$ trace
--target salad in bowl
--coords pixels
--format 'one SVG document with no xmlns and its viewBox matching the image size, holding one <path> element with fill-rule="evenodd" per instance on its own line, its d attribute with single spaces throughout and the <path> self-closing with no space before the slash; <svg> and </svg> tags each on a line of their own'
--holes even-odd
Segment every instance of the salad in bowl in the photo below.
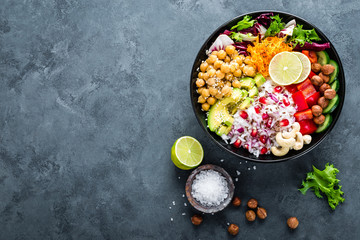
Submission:
<svg viewBox="0 0 360 240">
<path fill-rule="evenodd" d="M 344 97 L 344 79 L 341 64 L 335 50 L 325 36 L 317 29 L 300 18 L 287 14 L 270 12 L 259 12 L 241 16 L 219 28 L 208 40 L 204 45 L 195 62 L 191 82 L 191 89 L 194 109 L 200 122 L 213 139 L 226 149 L 239 156 L 253 160 L 273 161 L 286 159 L 303 154 L 319 143 L 332 128 L 341 110 Z"/>
</svg>

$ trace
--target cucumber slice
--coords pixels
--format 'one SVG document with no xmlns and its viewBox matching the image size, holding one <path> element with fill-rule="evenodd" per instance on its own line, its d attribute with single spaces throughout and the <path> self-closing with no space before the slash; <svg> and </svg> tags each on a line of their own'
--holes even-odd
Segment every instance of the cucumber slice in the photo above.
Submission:
<svg viewBox="0 0 360 240">
<path fill-rule="evenodd" d="M 328 106 L 324 109 L 323 110 L 323 114 L 331 113 L 335 110 L 339 103 L 340 99 L 337 94 L 333 99 L 331 99 Z"/>
<path fill-rule="evenodd" d="M 330 59 L 330 58 L 327 52 L 325 51 L 318 51 L 320 52 L 316 52 L 316 54 L 318 58 L 318 63 L 322 64 L 320 65 L 325 65 L 329 63 Z"/>
<path fill-rule="evenodd" d="M 339 90 L 340 86 L 339 80 L 336 79 L 332 84 L 331 87 L 333 89 L 337 92 Z"/>
<path fill-rule="evenodd" d="M 330 60 L 329 63 L 330 64 L 335 67 L 335 69 L 333 73 L 331 74 L 330 75 L 330 79 L 328 84 L 330 84 L 337 78 L 339 71 L 339 67 L 337 62 L 333 60 Z"/>
<path fill-rule="evenodd" d="M 320 124 L 315 132 L 318 133 L 320 133 L 326 130 L 331 124 L 333 120 L 332 116 L 330 115 L 332 114 L 328 114 L 325 116 L 325 120 L 324 123 Z"/>
</svg>

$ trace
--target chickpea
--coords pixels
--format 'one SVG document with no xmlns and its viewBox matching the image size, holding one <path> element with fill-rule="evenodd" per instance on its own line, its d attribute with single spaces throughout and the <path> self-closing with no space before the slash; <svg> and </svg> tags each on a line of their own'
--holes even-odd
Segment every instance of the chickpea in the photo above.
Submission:
<svg viewBox="0 0 360 240">
<path fill-rule="evenodd" d="M 216 51 L 212 51 L 211 54 L 212 55 L 217 55 L 218 53 L 218 51 L 214 50 Z"/>
<path fill-rule="evenodd" d="M 226 94 L 225 95 L 226 97 L 230 97 L 232 94 L 232 88 L 230 88 L 229 92 Z"/>
<path fill-rule="evenodd" d="M 232 86 L 235 88 L 240 88 L 241 84 L 239 80 L 235 80 L 232 82 Z"/>
<path fill-rule="evenodd" d="M 219 79 L 223 79 L 225 76 L 225 72 L 224 74 L 221 70 L 217 70 L 216 73 L 216 77 Z"/>
<path fill-rule="evenodd" d="M 229 81 L 231 81 L 233 78 L 234 77 L 233 74 L 229 73 L 228 73 L 225 75 L 225 79 Z"/>
<path fill-rule="evenodd" d="M 245 55 L 242 54 L 240 55 L 239 56 L 242 61 L 246 60 L 245 59 Z"/>
<path fill-rule="evenodd" d="M 201 94 L 198 98 L 198 103 L 202 103 L 201 104 L 206 102 L 206 100 Z"/>
<path fill-rule="evenodd" d="M 215 61 L 214 65 L 214 69 L 218 69 L 222 67 L 221 66 L 224 62 L 220 60 L 216 60 L 218 61 Z"/>
<path fill-rule="evenodd" d="M 218 92 L 218 90 L 216 88 L 212 87 L 210 87 L 209 90 L 209 92 L 211 96 L 215 96 Z"/>
<path fill-rule="evenodd" d="M 244 62 L 243 61 L 240 56 L 238 56 L 234 58 L 234 61 L 240 65 Z"/>
<path fill-rule="evenodd" d="M 232 86 L 231 82 L 227 81 L 225 84 L 226 86 L 231 87 Z"/>
<path fill-rule="evenodd" d="M 213 65 L 209 65 L 206 70 L 207 71 L 211 70 L 209 69 L 214 69 L 214 66 Z"/>
<path fill-rule="evenodd" d="M 244 74 L 251 77 L 255 76 L 255 68 L 253 66 L 247 65 L 244 67 Z"/>
<path fill-rule="evenodd" d="M 223 98 L 223 94 L 220 92 L 218 92 L 215 96 L 215 98 L 219 99 L 219 100 Z"/>
<path fill-rule="evenodd" d="M 220 50 L 219 52 L 218 50 L 217 57 L 217 58 L 223 60 L 221 59 L 225 59 L 226 55 L 226 52 L 224 50 Z"/>
<path fill-rule="evenodd" d="M 210 55 L 206 61 L 210 64 L 212 64 L 217 60 L 217 56 L 215 55 Z"/>
<path fill-rule="evenodd" d="M 231 60 L 232 59 L 228 56 L 226 56 L 224 60 L 224 62 L 229 63 Z"/>
<path fill-rule="evenodd" d="M 203 87 L 205 85 L 205 81 L 202 79 L 198 78 L 196 81 L 196 86 L 199 87 Z"/>
<path fill-rule="evenodd" d="M 209 73 L 207 72 L 205 73 L 203 73 L 203 79 L 206 81 L 209 77 Z M 213 68 L 212 70 L 214 70 Z M 211 69 L 210 68 L 210 70 L 211 70 Z"/>
<path fill-rule="evenodd" d="M 201 62 L 200 69 L 202 72 L 205 72 L 208 66 L 208 64 L 205 60 L 202 64 Z"/>
<path fill-rule="evenodd" d="M 207 103 L 210 105 L 214 105 L 215 104 L 217 100 L 213 97 L 210 97 L 207 99 Z"/>
<path fill-rule="evenodd" d="M 202 104 L 202 108 L 204 111 L 208 111 L 210 107 L 211 106 L 207 103 L 204 103 Z"/>
<path fill-rule="evenodd" d="M 225 95 L 230 92 L 231 88 L 232 87 L 230 87 L 226 85 L 226 86 L 223 87 L 221 91 L 222 94 Z"/>
<path fill-rule="evenodd" d="M 251 59 L 252 58 L 248 56 L 246 57 L 245 58 L 244 63 L 248 65 L 251 65 L 252 64 Z"/>
<path fill-rule="evenodd" d="M 215 73 L 216 75 L 216 70 L 215 69 L 211 69 L 207 72 L 209 76 L 210 77 L 214 77 Z"/>
<path fill-rule="evenodd" d="M 198 74 L 198 78 L 203 79 L 204 75 L 204 73 L 203 72 L 199 72 Z"/>
<path fill-rule="evenodd" d="M 204 87 L 200 87 L 202 88 L 198 88 L 197 91 L 200 95 L 202 92 L 205 88 L 206 87 Z"/>
<path fill-rule="evenodd" d="M 224 87 L 225 83 L 223 81 L 219 81 L 217 84 L 217 85 L 220 89 Z"/>
<path fill-rule="evenodd" d="M 235 51 L 235 46 L 231 45 L 228 45 L 225 49 L 226 53 L 229 55 L 233 54 Z"/>
<path fill-rule="evenodd" d="M 210 96 L 209 89 L 203 89 L 201 95 L 205 98 L 206 98 Z"/>
<path fill-rule="evenodd" d="M 222 72 L 225 73 L 229 73 L 230 72 L 230 68 L 229 64 L 222 64 L 221 69 Z"/>
<path fill-rule="evenodd" d="M 240 65 L 236 62 L 234 61 L 233 60 L 230 64 L 230 69 L 231 67 L 230 71 L 233 72 L 237 70 L 237 68 L 238 70 Z"/>
<path fill-rule="evenodd" d="M 241 77 L 242 73 L 242 70 L 240 69 L 239 69 L 235 70 L 236 71 L 232 74 L 236 77 Z"/>
<path fill-rule="evenodd" d="M 236 49 L 232 55 L 231 53 L 231 58 L 233 59 L 238 56 L 239 56 L 239 54 L 237 50 Z"/>
<path fill-rule="evenodd" d="M 212 86 L 216 84 L 214 83 L 216 83 L 214 78 L 210 78 L 206 81 L 207 85 Z"/>
<path fill-rule="evenodd" d="M 245 215 L 247 220 L 251 222 L 255 221 L 256 217 L 256 215 L 254 211 L 252 210 L 247 210 Z"/>
<path fill-rule="evenodd" d="M 252 209 L 255 209 L 258 205 L 258 203 L 256 199 L 250 199 L 247 204 L 248 207 Z"/>
</svg>

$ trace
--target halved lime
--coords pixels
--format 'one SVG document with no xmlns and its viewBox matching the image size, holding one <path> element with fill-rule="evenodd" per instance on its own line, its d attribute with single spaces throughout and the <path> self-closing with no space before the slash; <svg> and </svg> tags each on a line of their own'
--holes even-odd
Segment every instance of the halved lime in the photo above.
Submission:
<svg viewBox="0 0 360 240">
<path fill-rule="evenodd" d="M 201 163 L 203 159 L 204 153 L 203 149 L 199 141 L 192 137 L 188 136 L 184 136 L 176 140 L 171 149 L 171 158 L 174 164 L 179 168 L 184 170 L 188 170 L 196 167 Z"/>
<path fill-rule="evenodd" d="M 303 70 L 302 71 L 301 75 L 298 80 L 297 80 L 293 83 L 296 84 L 303 82 L 305 80 L 306 80 L 310 73 L 311 69 L 311 63 L 308 57 L 304 54 L 300 52 L 291 52 L 294 54 L 299 58 L 302 63 Z"/>
<path fill-rule="evenodd" d="M 269 72 L 271 79 L 275 82 L 280 85 L 289 85 L 293 83 L 299 79 L 303 70 L 302 63 L 298 57 L 294 54 L 290 52 L 281 52 L 274 56 L 270 62 L 269 67 Z"/>
</svg>

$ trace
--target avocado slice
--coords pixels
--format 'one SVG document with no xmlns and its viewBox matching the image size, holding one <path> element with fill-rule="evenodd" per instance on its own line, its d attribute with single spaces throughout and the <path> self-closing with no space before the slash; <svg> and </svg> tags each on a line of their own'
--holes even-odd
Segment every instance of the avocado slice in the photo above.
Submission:
<svg viewBox="0 0 360 240">
<path fill-rule="evenodd" d="M 248 97 L 240 104 L 239 108 L 242 110 L 245 110 L 250 107 L 252 103 L 254 100 L 253 98 Z"/>
<path fill-rule="evenodd" d="M 255 75 L 254 80 L 256 84 L 257 87 L 260 87 L 262 85 L 266 82 L 266 80 L 263 76 L 263 75 L 259 73 Z"/>
<path fill-rule="evenodd" d="M 242 88 L 248 90 L 248 91 L 255 86 L 255 82 L 252 78 L 248 77 L 247 77 L 240 79 L 241 87 Z"/>
<path fill-rule="evenodd" d="M 238 88 L 234 88 L 231 96 L 217 101 L 214 105 L 212 105 L 209 111 L 208 118 L 207 120 L 209 129 L 214 132 L 222 125 L 226 125 L 230 127 L 232 126 L 234 120 L 229 111 L 231 110 L 230 107 L 235 106 L 236 106 L 236 104 L 247 96 L 247 92 L 245 92 L 242 90 Z"/>
<path fill-rule="evenodd" d="M 217 129 L 216 133 L 217 135 L 222 136 L 223 134 L 227 135 L 231 130 L 232 127 L 230 126 L 225 126 L 223 125 L 218 128 L 220 129 Z"/>
<path fill-rule="evenodd" d="M 250 89 L 249 93 L 249 97 L 253 98 L 254 97 L 258 95 L 258 89 L 255 85 L 254 87 Z"/>
</svg>

